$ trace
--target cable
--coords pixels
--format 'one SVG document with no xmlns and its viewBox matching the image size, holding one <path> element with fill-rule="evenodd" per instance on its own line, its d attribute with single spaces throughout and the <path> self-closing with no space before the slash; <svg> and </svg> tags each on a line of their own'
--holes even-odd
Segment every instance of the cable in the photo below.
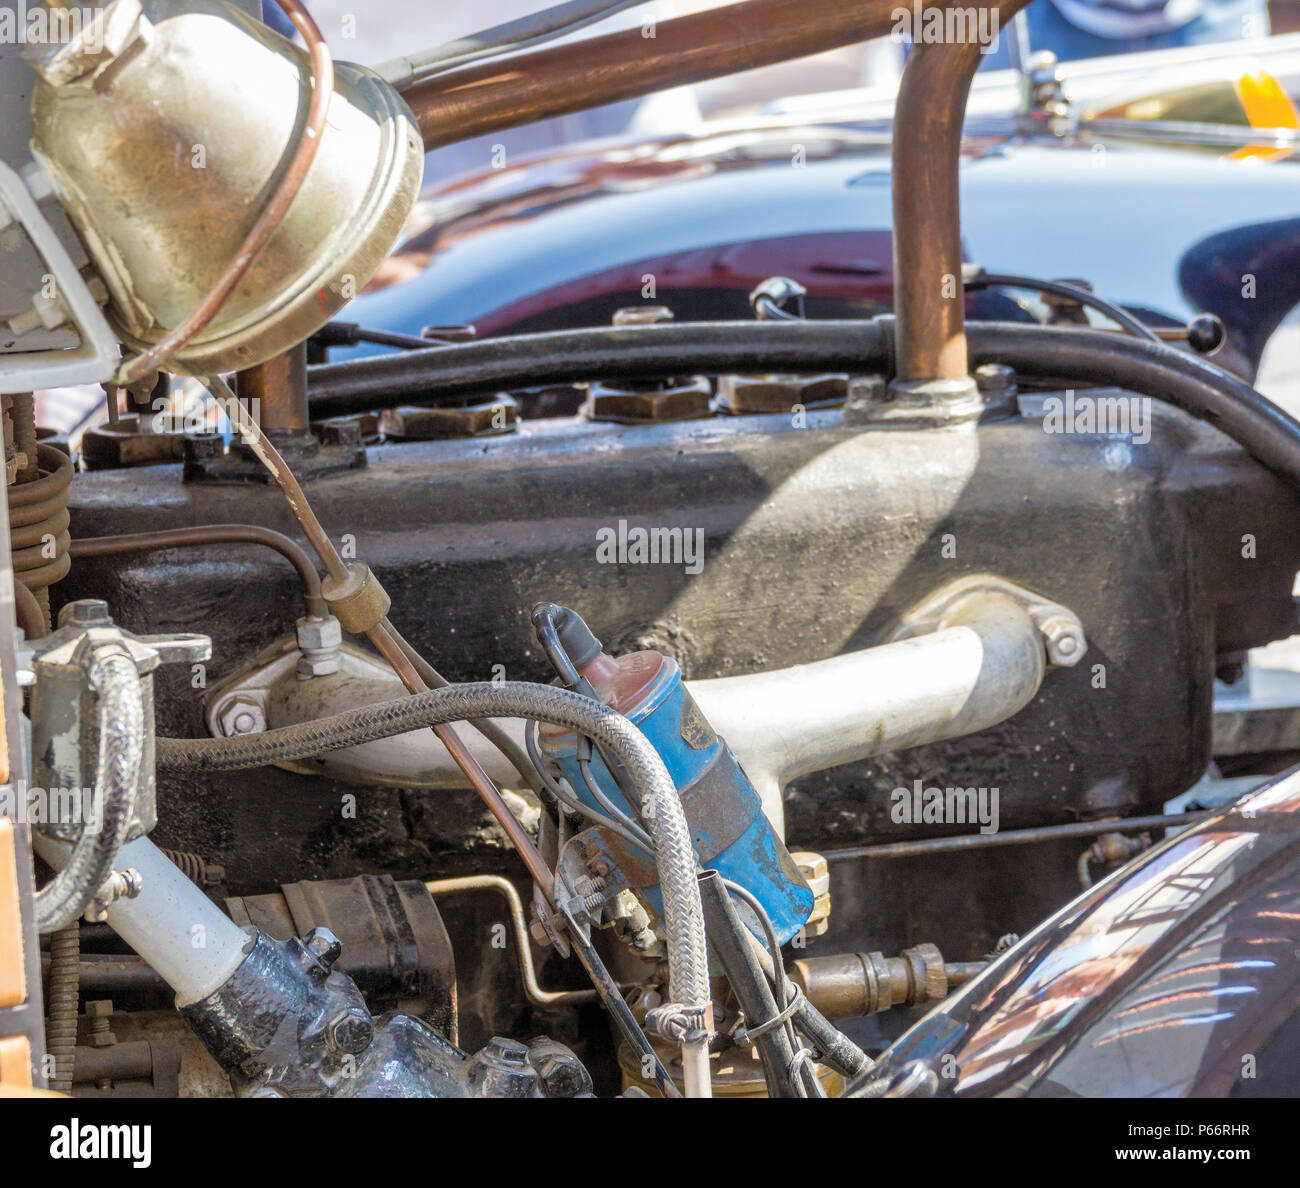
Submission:
<svg viewBox="0 0 1300 1188">
<path fill-rule="evenodd" d="M 1128 312 L 1084 288 L 1066 282 L 1043 280 L 1016 275 L 980 272 L 963 284 L 968 292 L 994 287 L 1019 288 L 1066 298 L 1095 309 L 1137 337 L 1156 343 L 1161 341 L 1154 331 Z"/>
<path fill-rule="evenodd" d="M 415 81 L 479 60 L 551 41 L 628 9 L 643 5 L 648 0 L 571 0 L 518 19 L 500 24 L 465 38 L 445 43 L 416 55 L 394 58 L 375 67 L 377 73 L 395 87 L 399 88 Z"/>
</svg>

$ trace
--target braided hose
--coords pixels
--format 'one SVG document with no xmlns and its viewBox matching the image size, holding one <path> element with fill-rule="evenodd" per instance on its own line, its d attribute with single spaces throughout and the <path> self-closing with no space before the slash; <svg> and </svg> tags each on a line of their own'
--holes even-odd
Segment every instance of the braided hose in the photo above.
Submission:
<svg viewBox="0 0 1300 1188">
<path fill-rule="evenodd" d="M 73 847 L 66 866 L 35 896 L 35 915 L 38 932 L 45 934 L 67 927 L 81 916 L 110 875 L 120 847 L 125 843 L 135 812 L 138 781 L 144 746 L 144 714 L 141 685 L 133 659 L 117 645 L 106 645 L 93 657 L 88 676 L 99 697 L 99 748 L 94 795 L 103 812 L 99 830 L 85 829 Z"/>
<path fill-rule="evenodd" d="M 656 864 L 663 895 L 665 929 L 668 937 L 670 997 L 690 1009 L 706 1009 L 710 1001 L 703 913 L 696 876 L 696 860 L 690 832 L 676 788 L 661 758 L 643 734 L 621 714 L 589 698 L 550 686 L 519 682 L 481 683 L 453 685 L 258 734 L 222 739 L 156 739 L 157 768 L 193 772 L 242 769 L 301 759 L 422 728 L 478 718 L 516 717 L 545 722 L 580 732 L 609 749 L 624 764 L 639 794 L 641 812 L 654 843 Z"/>
</svg>

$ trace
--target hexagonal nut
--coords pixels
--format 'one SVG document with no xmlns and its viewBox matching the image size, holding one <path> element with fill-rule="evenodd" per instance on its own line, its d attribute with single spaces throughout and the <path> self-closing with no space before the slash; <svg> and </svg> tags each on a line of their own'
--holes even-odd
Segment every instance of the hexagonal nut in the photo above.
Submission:
<svg viewBox="0 0 1300 1188">
<path fill-rule="evenodd" d="M 305 617 L 296 620 L 296 638 L 299 649 L 304 652 L 337 649 L 342 645 L 342 629 L 338 619 L 332 615 L 321 618 Z"/>
<path fill-rule="evenodd" d="M 847 375 L 831 374 L 804 376 L 772 374 L 768 375 L 740 375 L 720 376 L 718 382 L 718 410 L 734 415 L 788 413 L 797 405 L 807 408 L 830 407 L 841 404 L 847 399 L 849 384 Z"/>
<path fill-rule="evenodd" d="M 518 427 L 518 404 L 511 395 L 502 393 L 490 400 L 463 404 L 437 407 L 405 406 L 384 411 L 380 418 L 380 426 L 385 437 L 402 440 L 432 440 L 499 435 L 514 432 Z"/>
<path fill-rule="evenodd" d="M 535 917 L 529 921 L 529 933 L 534 942 L 540 947 L 549 947 L 552 943 L 551 938 L 541 920 Z"/>
<path fill-rule="evenodd" d="M 373 1022 L 368 1012 L 360 1006 L 345 1009 L 330 1019 L 326 1025 L 325 1034 L 326 1043 L 335 1053 L 358 1055 L 370 1045 L 374 1034 Z"/>
<path fill-rule="evenodd" d="M 228 737 L 263 732 L 266 728 L 265 711 L 261 701 L 249 694 L 235 693 L 223 703 L 217 715 L 217 719 L 223 735 Z"/>
<path fill-rule="evenodd" d="M 296 674 L 301 681 L 331 675 L 340 671 L 342 666 L 341 656 L 337 653 L 312 656 L 300 655 L 296 663 Z"/>
<path fill-rule="evenodd" d="M 1079 663 L 1086 651 L 1086 643 L 1081 626 L 1075 619 L 1057 616 L 1044 620 L 1040 625 L 1040 629 L 1044 635 L 1049 662 L 1056 667 L 1070 667 Z"/>
<path fill-rule="evenodd" d="M 695 377 L 687 381 L 663 386 L 653 385 L 618 387 L 597 382 L 587 385 L 587 399 L 580 411 L 587 420 L 626 423 L 667 422 L 708 417 L 712 415 L 712 387 L 705 377 Z"/>
<path fill-rule="evenodd" d="M 315 926 L 301 940 L 304 950 L 314 961 L 327 968 L 332 967 L 342 953 L 342 943 L 329 927 Z"/>
</svg>

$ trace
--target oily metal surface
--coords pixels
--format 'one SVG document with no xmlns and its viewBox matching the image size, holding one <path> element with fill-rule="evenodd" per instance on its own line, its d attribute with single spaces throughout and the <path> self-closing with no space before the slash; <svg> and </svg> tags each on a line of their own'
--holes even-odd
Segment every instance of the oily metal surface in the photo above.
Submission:
<svg viewBox="0 0 1300 1188">
<path fill-rule="evenodd" d="M 315 483 L 312 502 L 334 536 L 348 535 L 393 596 L 393 622 L 451 678 L 548 678 L 528 623 L 528 608 L 543 597 L 579 608 L 611 649 L 656 646 L 676 656 L 689 678 L 728 675 L 816 660 L 883 640 L 907 606 L 961 573 L 991 571 L 1067 603 L 1080 614 L 1091 645 L 1087 664 L 1056 673 L 1033 704 L 993 731 L 802 779 L 786 795 L 791 841 L 816 848 L 934 832 L 890 819 L 890 791 L 913 781 L 1000 789 L 1003 829 L 1155 807 L 1199 778 L 1208 758 L 1213 658 L 1291 632 L 1291 583 L 1300 542 L 1295 495 L 1221 436 L 1176 413 L 1157 414 L 1148 446 L 1115 437 L 1046 433 L 1041 419 L 1014 419 L 965 430 L 848 431 L 832 411 L 809 414 L 804 430 L 777 416 L 644 427 L 531 422 L 514 438 L 409 444 L 373 450 L 368 471 Z M 214 778 L 199 797 L 188 784 L 161 782 L 167 838 L 227 865 L 234 887 L 352 872 L 358 863 L 399 876 L 468 868 L 472 856 L 504 848 L 469 794 L 359 789 L 355 818 L 339 819 L 347 786 L 274 772 Z M 106 597 L 122 623 L 150 631 L 196 629 L 213 636 L 212 682 L 288 631 L 301 598 L 291 569 L 276 558 L 231 550 L 218 560 L 191 553 L 82 561 L 57 595 Z M 72 493 L 75 536 L 218 521 L 254 521 L 295 532 L 280 497 L 265 489 L 180 483 L 177 467 L 80 475 Z M 676 526 L 703 535 L 703 568 L 599 558 L 599 536 L 620 526 Z M 201 692 L 175 672 L 159 678 L 159 728 L 170 735 L 203 735 Z"/>
</svg>

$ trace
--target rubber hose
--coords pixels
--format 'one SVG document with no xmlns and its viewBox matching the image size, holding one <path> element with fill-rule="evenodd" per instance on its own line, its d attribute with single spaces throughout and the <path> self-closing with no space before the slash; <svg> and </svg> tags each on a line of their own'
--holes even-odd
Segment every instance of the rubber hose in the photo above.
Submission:
<svg viewBox="0 0 1300 1188">
<path fill-rule="evenodd" d="M 652 838 L 664 905 L 664 922 L 669 942 L 670 995 L 685 1007 L 705 1007 L 710 1001 L 705 934 L 693 843 L 678 794 L 661 758 L 642 733 L 622 715 L 591 699 L 549 686 L 519 682 L 484 682 L 449 686 L 258 734 L 224 739 L 156 739 L 157 768 L 193 772 L 242 769 L 304 758 L 425 727 L 481 718 L 516 717 L 545 722 L 580 732 L 612 751 L 627 769 L 638 792 L 642 814 Z"/>
</svg>

